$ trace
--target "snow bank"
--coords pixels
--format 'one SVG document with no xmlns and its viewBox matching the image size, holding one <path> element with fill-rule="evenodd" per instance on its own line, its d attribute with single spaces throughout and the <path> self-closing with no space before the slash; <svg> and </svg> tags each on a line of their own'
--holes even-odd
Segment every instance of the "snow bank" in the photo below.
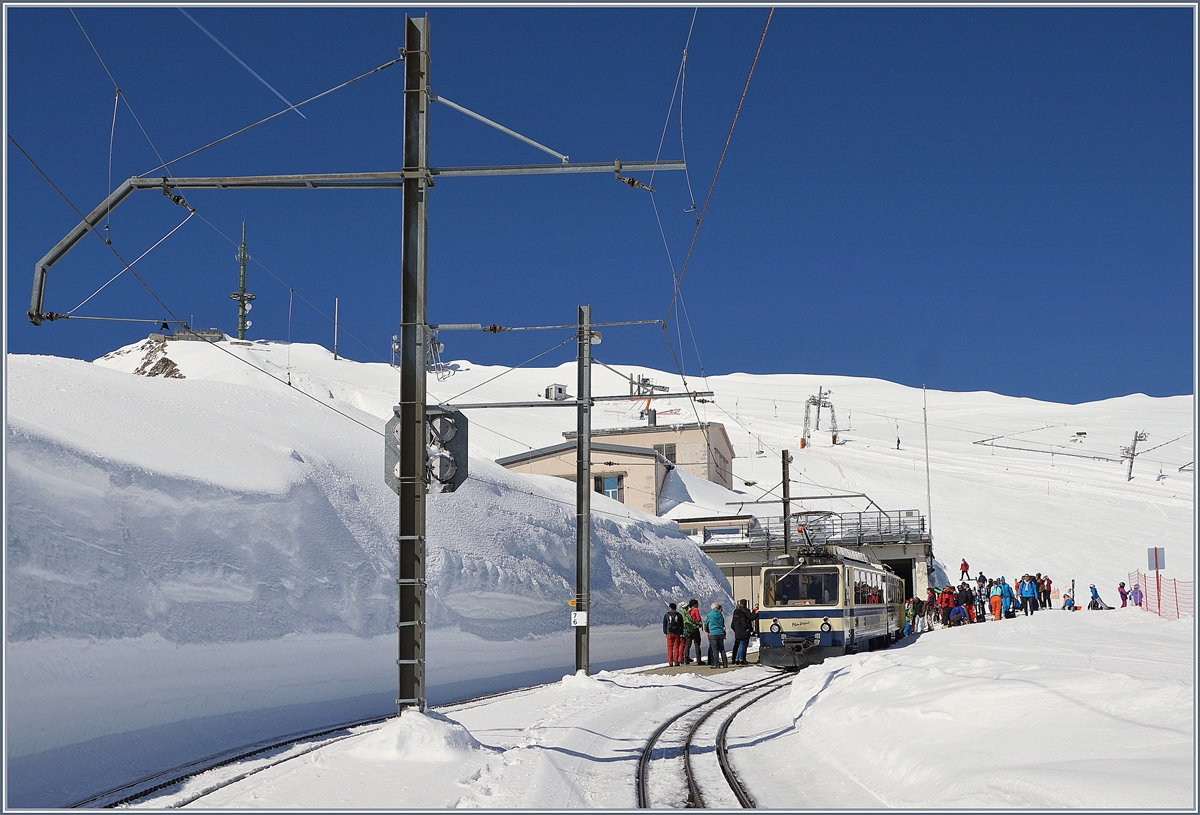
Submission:
<svg viewBox="0 0 1200 815">
<path fill-rule="evenodd" d="M 355 740 L 345 752 L 346 756 L 357 761 L 380 763 L 386 762 L 425 763 L 463 762 L 476 761 L 481 754 L 501 752 L 496 748 L 488 748 L 475 739 L 464 727 L 446 716 L 432 711 L 420 712 L 408 712 L 403 716 L 389 720 L 382 727 Z"/>
<path fill-rule="evenodd" d="M 1192 654 L 1194 631 L 1191 621 L 1167 622 L 1132 608 L 1107 612 L 1041 612 L 1012 621 L 990 622 L 925 634 L 906 647 L 825 662 L 798 674 L 792 686 L 790 705 L 796 744 L 822 745 L 820 751 L 807 751 L 808 763 L 788 762 L 794 805 L 819 808 L 870 805 L 922 808 L 1163 808 L 1192 806 L 1191 785 L 1179 781 L 1193 776 L 1194 668 Z M 822 778 L 831 774 L 871 793 L 863 800 L 834 793 Z M 862 761 L 864 738 L 869 739 L 872 761 Z M 796 799 L 797 789 L 811 793 Z"/>
</svg>

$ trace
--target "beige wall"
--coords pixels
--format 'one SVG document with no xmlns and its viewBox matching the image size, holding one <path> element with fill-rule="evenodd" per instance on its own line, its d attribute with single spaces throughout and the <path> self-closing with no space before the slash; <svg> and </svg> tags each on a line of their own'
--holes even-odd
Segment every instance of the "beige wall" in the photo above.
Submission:
<svg viewBox="0 0 1200 815">
<path fill-rule="evenodd" d="M 600 451 L 592 448 L 592 478 L 624 476 L 624 503 L 652 515 L 657 515 L 657 500 L 667 469 L 653 457 Z M 576 453 L 573 448 L 552 456 L 548 456 L 509 465 L 507 469 L 517 472 L 559 477 L 574 481 L 576 476 Z M 603 464 L 612 461 L 614 465 Z"/>
<path fill-rule="evenodd" d="M 676 464 L 681 470 L 733 490 L 732 464 L 733 452 L 724 429 L 710 424 L 707 441 L 703 430 L 697 429 L 674 430 L 664 426 L 637 433 L 626 433 L 594 437 L 594 441 L 609 440 L 614 444 L 652 448 L 656 445 L 671 443 L 676 444 Z M 712 452 L 709 456 L 710 445 Z"/>
</svg>

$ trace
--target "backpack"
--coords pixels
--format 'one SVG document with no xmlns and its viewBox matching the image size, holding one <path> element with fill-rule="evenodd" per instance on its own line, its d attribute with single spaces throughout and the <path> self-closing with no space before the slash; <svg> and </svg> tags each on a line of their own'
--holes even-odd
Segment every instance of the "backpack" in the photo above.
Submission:
<svg viewBox="0 0 1200 815">
<path fill-rule="evenodd" d="M 700 628 L 698 623 L 695 622 L 688 613 L 682 613 L 681 616 L 685 635 L 690 636 L 699 632 Z"/>
<path fill-rule="evenodd" d="M 677 611 L 668 611 L 665 619 L 667 633 L 672 634 L 682 634 L 684 630 L 683 616 Z"/>
<path fill-rule="evenodd" d="M 914 616 L 921 616 L 924 612 L 924 601 L 918 599 L 914 599 L 913 606 L 913 612 Z"/>
</svg>

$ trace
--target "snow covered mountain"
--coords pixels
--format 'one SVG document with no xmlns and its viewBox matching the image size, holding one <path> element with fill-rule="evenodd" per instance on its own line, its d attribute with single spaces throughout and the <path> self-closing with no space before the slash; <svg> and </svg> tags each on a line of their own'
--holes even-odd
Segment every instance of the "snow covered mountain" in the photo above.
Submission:
<svg viewBox="0 0 1200 815">
<path fill-rule="evenodd" d="M 398 375 L 389 365 L 351 362 L 310 344 L 169 342 L 148 339 L 91 363 L 47 357 L 8 357 L 6 504 L 6 715 L 10 805 L 61 805 L 138 775 L 268 736 L 394 709 L 396 498 L 383 483 L 381 431 L 396 398 Z M 647 374 L 673 390 L 705 388 L 715 393 L 712 403 L 659 403 L 659 417 L 722 422 L 735 446 L 736 493 L 673 472 L 664 496 L 672 518 L 716 514 L 735 500 L 759 501 L 780 481 L 780 450 L 793 454 L 793 496 L 862 492 L 887 509 L 931 509 L 935 553 L 948 565 L 964 557 L 989 574 L 1037 571 L 1110 588 L 1145 561 L 1146 546 L 1164 546 L 1172 575 L 1193 573 L 1193 398 L 1129 396 L 1086 405 L 1060 405 L 983 393 L 928 393 L 929 477 L 927 492 L 921 391 L 882 381 L 811 375 L 727 375 L 698 381 L 630 366 L 613 366 L 623 374 Z M 574 582 L 574 486 L 563 480 L 512 473 L 492 463 L 496 458 L 559 442 L 574 425 L 573 410 L 497 410 L 471 414 L 471 479 L 454 494 L 429 496 L 429 698 L 432 703 L 562 676 L 574 653 L 566 613 Z M 611 666 L 661 660 L 658 624 L 665 602 L 686 597 L 725 598 L 720 572 L 675 525 L 598 495 L 593 502 L 593 664 Z M 429 380 L 432 397 L 479 401 L 532 399 L 553 382 L 574 382 L 574 363 L 551 369 L 503 369 L 458 361 L 445 381 Z M 798 444 L 805 400 L 831 388 L 841 432 L 834 445 L 826 416 L 804 450 Z M 637 424 L 638 403 L 598 404 L 596 427 Z M 594 393 L 628 393 L 628 382 L 613 370 L 593 370 Z M 1148 432 L 1128 482 L 1120 450 L 1141 430 Z M 793 508 L 863 509 L 862 501 L 805 498 Z"/>
</svg>

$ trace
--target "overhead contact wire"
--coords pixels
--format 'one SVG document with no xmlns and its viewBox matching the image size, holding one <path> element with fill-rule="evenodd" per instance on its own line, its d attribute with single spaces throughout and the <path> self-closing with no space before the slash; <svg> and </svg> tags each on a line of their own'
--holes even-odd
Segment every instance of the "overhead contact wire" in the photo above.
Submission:
<svg viewBox="0 0 1200 815">
<path fill-rule="evenodd" d="M 97 57 L 113 85 L 118 98 L 123 102 L 146 139 L 151 148 L 161 163 L 163 159 L 160 153 L 134 111 L 127 98 L 120 88 L 116 80 L 73 9 L 69 9 L 72 15 L 88 43 Z"/>
<path fill-rule="evenodd" d="M 700 228 L 710 202 L 717 180 L 731 141 L 733 133 L 747 94 L 754 71 L 757 64 L 774 11 L 773 6 L 769 13 L 740 98 L 707 195 L 702 209 L 698 217 L 696 226 L 687 255 L 681 268 L 672 298 L 665 319 L 669 319 L 693 253 Z"/>
<path fill-rule="evenodd" d="M 158 166 L 142 174 L 143 177 L 201 152 L 289 112 L 294 108 L 298 108 L 332 93 L 369 76 L 389 68 L 403 60 L 394 59 L 360 75 L 320 93 L 244 127 L 205 145 L 182 155 L 168 162 L 164 162 Z"/>
<path fill-rule="evenodd" d="M 576 340 L 577 336 L 572 336 L 562 342 L 528 359 L 516 366 L 508 369 L 448 399 L 439 401 L 440 405 L 449 405 L 455 400 L 518 369 Z"/>
</svg>

